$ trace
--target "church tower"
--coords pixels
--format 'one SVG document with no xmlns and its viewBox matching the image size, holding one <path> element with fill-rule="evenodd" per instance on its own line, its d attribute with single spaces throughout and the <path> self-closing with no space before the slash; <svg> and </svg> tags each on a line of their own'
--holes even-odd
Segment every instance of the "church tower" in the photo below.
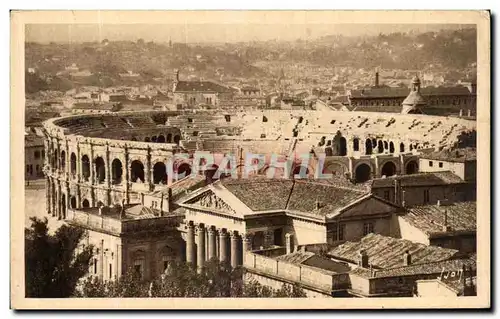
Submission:
<svg viewBox="0 0 500 319">
<path fill-rule="evenodd" d="M 421 83 L 419 78 L 416 74 L 412 80 L 410 93 L 405 99 L 402 104 L 402 109 L 401 114 L 422 114 L 422 109 L 427 105 L 426 101 L 420 93 L 420 89 Z"/>
</svg>

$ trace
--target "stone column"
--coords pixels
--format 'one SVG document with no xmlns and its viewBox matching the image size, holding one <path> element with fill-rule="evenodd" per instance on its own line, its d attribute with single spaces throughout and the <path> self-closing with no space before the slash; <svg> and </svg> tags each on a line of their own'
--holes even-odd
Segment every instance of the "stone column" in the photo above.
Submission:
<svg viewBox="0 0 500 319">
<path fill-rule="evenodd" d="M 198 234 L 197 255 L 197 260 L 198 268 L 201 269 L 204 267 L 205 259 L 206 258 L 205 253 L 205 228 L 203 224 L 199 224 L 201 225 L 198 225 Z"/>
<path fill-rule="evenodd" d="M 251 252 L 253 248 L 252 246 L 253 234 L 248 233 L 242 235 L 242 244 L 243 256 L 243 261 L 245 258 L 246 253 Z"/>
<path fill-rule="evenodd" d="M 65 160 L 65 173 L 66 179 L 69 179 L 69 176 L 71 176 L 70 158 L 70 156 L 68 140 L 66 138 L 66 142 L 65 153 L 66 153 Z"/>
<path fill-rule="evenodd" d="M 153 186 L 153 178 L 151 160 L 151 149 L 148 147 L 145 171 L 145 182 L 148 186 L 149 190 L 152 190 Z"/>
<path fill-rule="evenodd" d="M 219 254 L 221 263 L 222 262 L 228 262 L 228 237 L 228 233 L 224 230 L 221 229 L 219 232 L 219 242 L 220 254 Z"/>
<path fill-rule="evenodd" d="M 90 181 L 91 185 L 94 185 L 95 172 L 94 157 L 93 145 L 91 143 L 90 146 L 90 160 L 89 158 L 90 164 Z"/>
<path fill-rule="evenodd" d="M 188 222 L 187 226 L 186 243 L 186 263 L 191 263 L 194 267 L 196 263 L 195 257 L 196 259 L 195 243 L 195 239 L 194 226 L 192 222 Z"/>
<path fill-rule="evenodd" d="M 130 182 L 130 177 L 129 156 L 128 147 L 129 146 L 125 145 L 124 150 L 124 155 L 123 172 L 125 175 L 125 191 L 126 203 L 129 204 L 130 202 L 129 192 Z"/>
<path fill-rule="evenodd" d="M 98 275 L 101 280 L 105 279 L 104 278 L 104 240 L 101 240 L 100 243 L 99 250 L 100 248 L 99 254 L 100 252 L 100 258 L 99 262 L 100 262 L 98 271 L 99 273 Z"/>
<path fill-rule="evenodd" d="M 110 156 L 109 145 L 106 145 L 105 160 L 105 179 L 108 190 L 111 186 L 111 174 L 110 165 L 111 167 L 110 160 Z M 109 206 L 109 203 L 108 204 Z"/>
<path fill-rule="evenodd" d="M 51 185 L 49 176 L 45 178 L 46 196 L 46 212 L 49 216 L 51 213 L 51 205 L 50 201 L 51 193 L 50 195 L 51 189 Z"/>
<path fill-rule="evenodd" d="M 217 251 L 216 236 L 216 232 L 214 228 L 212 227 L 211 226 L 208 230 L 208 260 L 217 258 Z"/>
<path fill-rule="evenodd" d="M 77 143 L 77 151 L 76 158 L 77 156 L 76 167 L 76 179 L 79 184 L 82 180 L 81 178 L 82 172 L 81 166 L 81 161 L 80 146 L 78 142 Z"/>
<path fill-rule="evenodd" d="M 240 260 L 240 256 L 241 252 L 240 245 L 239 234 L 236 232 L 232 232 L 231 235 L 231 267 L 234 268 L 241 264 Z"/>
</svg>

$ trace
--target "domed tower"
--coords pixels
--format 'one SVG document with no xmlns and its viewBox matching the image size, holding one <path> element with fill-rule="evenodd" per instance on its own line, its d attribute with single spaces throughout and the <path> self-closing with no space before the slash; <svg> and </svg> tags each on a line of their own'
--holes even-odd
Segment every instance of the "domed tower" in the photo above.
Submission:
<svg viewBox="0 0 500 319">
<path fill-rule="evenodd" d="M 426 101 L 420 93 L 420 87 L 421 83 L 419 78 L 416 75 L 412 80 L 412 84 L 410 93 L 405 99 L 402 104 L 402 109 L 401 114 L 422 114 L 422 109 L 427 105 Z"/>
</svg>

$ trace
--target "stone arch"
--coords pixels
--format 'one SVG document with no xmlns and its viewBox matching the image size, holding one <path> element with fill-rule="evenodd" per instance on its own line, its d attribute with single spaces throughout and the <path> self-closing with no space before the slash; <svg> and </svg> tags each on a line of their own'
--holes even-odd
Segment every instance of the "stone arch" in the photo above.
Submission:
<svg viewBox="0 0 500 319">
<path fill-rule="evenodd" d="M 82 206 L 83 208 L 87 208 L 90 207 L 90 204 L 88 200 L 86 199 L 85 198 L 82 202 Z"/>
<path fill-rule="evenodd" d="M 353 151 L 359 151 L 359 140 L 358 138 L 354 138 L 353 141 Z"/>
<path fill-rule="evenodd" d="M 401 142 L 400 145 L 400 151 L 399 149 L 400 153 L 404 153 L 405 151 L 405 146 L 403 142 Z"/>
<path fill-rule="evenodd" d="M 382 166 L 381 171 L 381 176 L 385 176 L 388 177 L 392 176 L 396 174 L 396 165 L 394 162 L 390 161 L 388 161 Z"/>
<path fill-rule="evenodd" d="M 63 151 L 61 151 L 60 156 L 60 167 L 63 171 L 64 170 L 66 166 L 65 167 L 66 163 L 66 153 L 63 149 Z"/>
<path fill-rule="evenodd" d="M 414 160 L 410 160 L 406 165 L 406 174 L 414 174 L 418 172 L 418 163 Z"/>
<path fill-rule="evenodd" d="M 366 139 L 365 146 L 365 154 L 367 155 L 371 155 L 373 153 L 372 142 L 370 139 Z"/>
<path fill-rule="evenodd" d="M 377 147 L 377 151 L 378 153 L 382 153 L 384 152 L 384 148 L 383 141 L 379 140 L 378 143 Z"/>
<path fill-rule="evenodd" d="M 137 141 L 137 138 L 136 137 L 132 137 L 131 140 L 133 141 Z"/>
<path fill-rule="evenodd" d="M 152 135 L 151 142 L 155 142 L 156 144 L 157 140 L 157 136 L 155 134 L 153 137 Z"/>
<path fill-rule="evenodd" d="M 121 161 L 117 158 L 115 158 L 112 162 L 112 168 L 111 166 L 112 172 L 112 183 L 115 184 L 119 184 L 122 182 L 123 172 L 123 166 Z"/>
<path fill-rule="evenodd" d="M 345 164 L 338 162 L 332 162 L 325 165 L 323 169 L 323 174 L 331 174 L 335 176 L 344 176 L 345 173 L 348 172 L 348 169 Z"/>
<path fill-rule="evenodd" d="M 393 144 L 392 140 L 389 144 L 389 151 L 391 154 L 395 152 L 394 142 Z"/>
<path fill-rule="evenodd" d="M 362 163 L 358 165 L 355 170 L 355 181 L 358 183 L 362 183 L 367 181 L 371 179 L 371 168 L 368 164 L 364 163 Z"/>
<path fill-rule="evenodd" d="M 190 164 L 186 163 L 182 163 L 177 167 L 176 178 L 177 180 L 188 176 L 191 175 L 192 171 L 192 167 Z"/>
<path fill-rule="evenodd" d="M 342 156 L 346 156 L 347 154 L 347 142 L 346 138 L 342 136 L 339 141 L 339 155 Z"/>
<path fill-rule="evenodd" d="M 166 140 L 164 135 L 162 134 L 160 134 L 157 139 L 157 142 L 160 143 L 165 143 Z"/>
<path fill-rule="evenodd" d="M 149 137 L 145 137 L 144 140 L 144 142 L 150 142 L 151 141 Z"/>
<path fill-rule="evenodd" d="M 162 162 L 157 162 L 153 167 L 153 183 L 155 184 L 159 184 L 161 183 L 166 185 L 168 182 L 166 165 Z"/>
<path fill-rule="evenodd" d="M 74 209 L 77 208 L 77 203 L 76 198 L 75 196 L 71 196 L 70 199 L 70 208 Z"/>
<path fill-rule="evenodd" d="M 97 183 L 104 183 L 105 179 L 106 172 L 105 169 L 105 163 L 103 158 L 99 156 L 94 161 L 95 167 L 95 171 L 96 175 L 95 178 Z"/>
<path fill-rule="evenodd" d="M 139 279 L 143 279 L 145 275 L 146 267 L 146 255 L 145 251 L 141 250 L 136 250 L 132 255 L 132 259 L 133 271 L 135 277 L 136 275 Z"/>
<path fill-rule="evenodd" d="M 158 251 L 157 257 L 158 265 L 157 269 L 158 269 L 160 275 L 166 272 L 169 266 L 170 265 L 177 260 L 178 256 L 177 252 L 171 247 L 170 246 L 166 246 L 164 247 Z"/>
<path fill-rule="evenodd" d="M 179 144 L 181 138 L 180 135 L 176 135 L 173 137 L 173 141 L 175 144 Z"/>
<path fill-rule="evenodd" d="M 90 177 L 90 171 L 91 173 L 90 165 L 90 161 L 88 156 L 87 155 L 83 155 L 81 160 L 82 166 L 82 175 L 85 181 L 88 181 Z"/>
<path fill-rule="evenodd" d="M 377 145 L 377 141 L 374 137 L 371 141 L 372 141 L 372 149 L 377 147 L 378 143 Z"/>
<path fill-rule="evenodd" d="M 144 166 L 140 160 L 135 160 L 131 162 L 130 171 L 131 169 L 131 181 L 135 183 L 139 180 L 143 183 L 145 182 Z"/>
<path fill-rule="evenodd" d="M 77 166 L 77 160 L 76 156 L 74 152 L 72 152 L 70 156 L 70 170 L 71 174 L 75 175 L 76 174 Z"/>
<path fill-rule="evenodd" d="M 172 134 L 170 133 L 168 133 L 166 139 L 166 141 L 167 143 L 171 143 L 172 141 Z"/>
<path fill-rule="evenodd" d="M 413 150 L 413 146 L 414 145 L 410 144 L 409 149 L 411 152 Z"/>
<path fill-rule="evenodd" d="M 385 141 L 383 142 L 384 146 L 384 150 L 388 150 L 389 149 L 389 145 L 387 141 Z"/>
</svg>

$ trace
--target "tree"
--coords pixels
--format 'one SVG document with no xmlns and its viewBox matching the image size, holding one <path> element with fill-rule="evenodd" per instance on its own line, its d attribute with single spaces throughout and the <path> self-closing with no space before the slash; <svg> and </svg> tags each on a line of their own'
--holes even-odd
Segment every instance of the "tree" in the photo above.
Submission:
<svg viewBox="0 0 500 319">
<path fill-rule="evenodd" d="M 57 298 L 70 297 L 73 293 L 79 279 L 87 273 L 93 249 L 91 245 L 84 247 L 81 251 L 77 251 L 78 246 L 85 233 L 83 229 L 65 225 L 61 226 L 52 236 L 48 234 L 47 217 L 42 220 L 35 217 L 31 217 L 31 227 L 25 229 L 25 279 L 26 297 L 37 298 Z"/>
<path fill-rule="evenodd" d="M 185 263 L 179 262 L 170 264 L 165 273 L 153 281 L 143 281 L 135 275 L 131 269 L 121 278 L 114 282 L 108 281 L 104 282 L 94 278 L 90 278 L 85 281 L 78 296 L 83 297 L 209 297 L 213 298 L 224 297 L 306 297 L 305 293 L 300 286 L 284 284 L 280 289 L 274 289 L 262 285 L 254 280 L 247 282 L 242 281 L 244 270 L 239 267 L 234 269 L 227 265 L 214 260 L 206 263 L 204 270 L 200 272 Z"/>
</svg>

